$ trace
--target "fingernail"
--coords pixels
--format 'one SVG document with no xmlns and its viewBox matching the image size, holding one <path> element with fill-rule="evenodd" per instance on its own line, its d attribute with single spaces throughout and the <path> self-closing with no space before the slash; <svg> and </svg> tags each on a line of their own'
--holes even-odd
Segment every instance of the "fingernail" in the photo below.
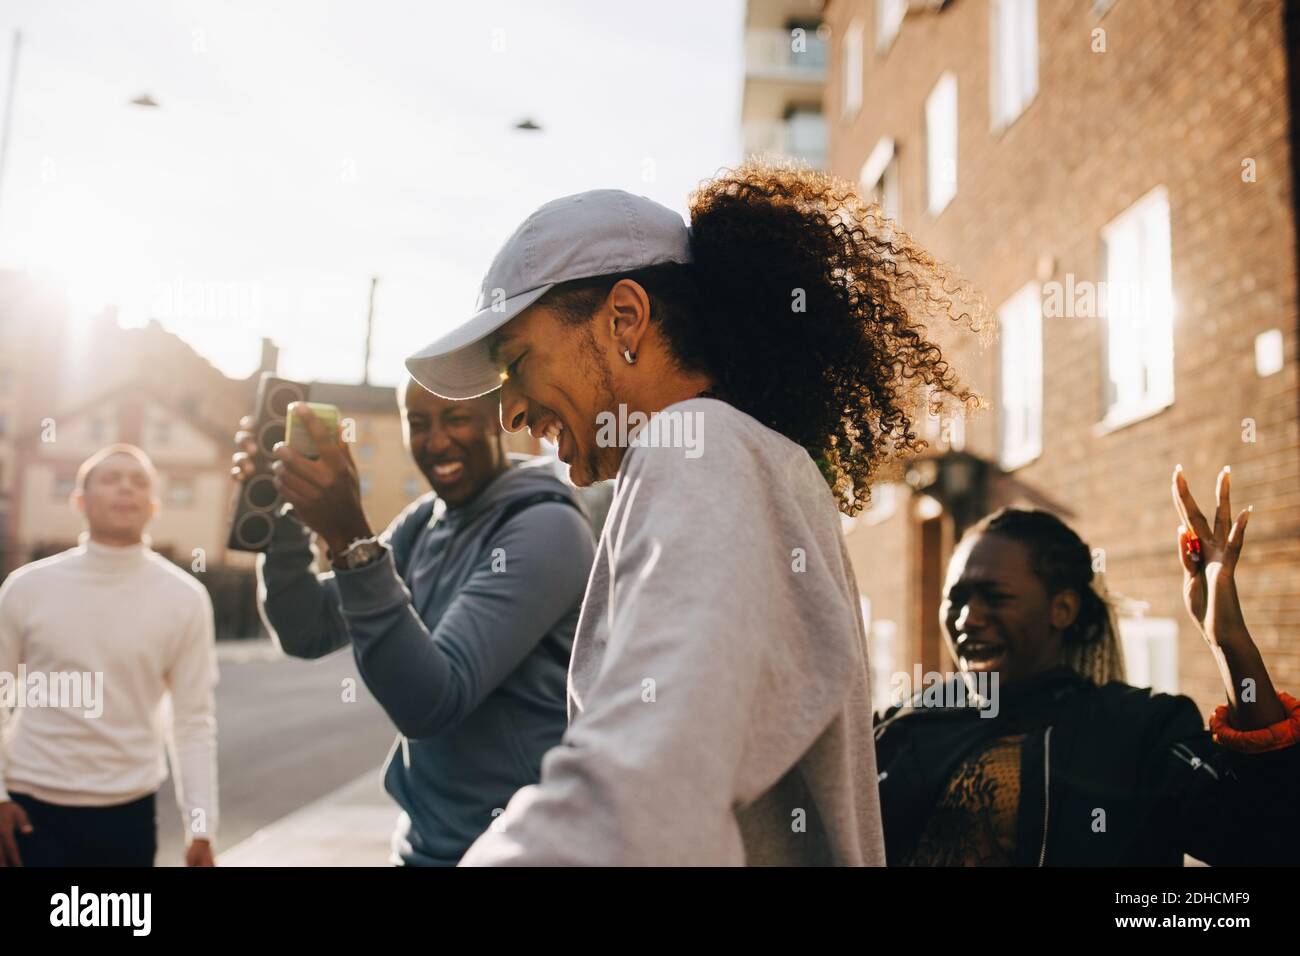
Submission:
<svg viewBox="0 0 1300 956">
<path fill-rule="evenodd" d="M 1247 509 L 1246 509 L 1248 513 L 1253 513 L 1253 505 L 1247 507 Z"/>
<path fill-rule="evenodd" d="M 1226 473 L 1230 473 L 1231 471 L 1231 467 L 1232 466 L 1228 465 L 1223 467 L 1223 472 Z"/>
<path fill-rule="evenodd" d="M 1182 471 L 1184 467 L 1180 464 L 1176 464 L 1175 468 L 1175 472 L 1177 473 Z"/>
</svg>

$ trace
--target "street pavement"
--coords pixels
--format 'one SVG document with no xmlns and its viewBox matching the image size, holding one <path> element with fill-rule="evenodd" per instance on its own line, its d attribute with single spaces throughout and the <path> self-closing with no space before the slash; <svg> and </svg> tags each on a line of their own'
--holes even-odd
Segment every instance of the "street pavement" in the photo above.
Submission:
<svg viewBox="0 0 1300 956">
<path fill-rule="evenodd" d="M 348 648 L 315 662 L 283 657 L 268 640 L 219 643 L 220 680 L 217 688 L 218 762 L 221 819 L 217 847 L 219 865 L 294 865 L 296 850 L 289 841 L 321 840 L 309 864 L 363 865 L 375 855 L 372 865 L 386 864 L 388 840 L 399 810 L 379 787 L 380 771 L 397 733 L 358 675 Z M 156 861 L 159 866 L 182 866 L 184 841 L 181 820 L 170 779 L 158 794 L 159 846 Z M 328 829 L 347 819 L 351 842 L 312 836 L 312 827 Z M 343 701 L 345 678 L 355 683 L 355 702 Z M 255 843 L 239 847 L 264 830 Z"/>
</svg>

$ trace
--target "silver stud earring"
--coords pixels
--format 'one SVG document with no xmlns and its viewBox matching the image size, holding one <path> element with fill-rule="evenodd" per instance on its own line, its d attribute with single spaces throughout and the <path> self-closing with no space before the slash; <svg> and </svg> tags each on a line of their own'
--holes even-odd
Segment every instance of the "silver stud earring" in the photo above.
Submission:
<svg viewBox="0 0 1300 956">
<path fill-rule="evenodd" d="M 635 363 L 635 356 L 631 353 L 630 348 L 625 348 L 623 355 L 627 363 L 631 365 Z"/>
</svg>

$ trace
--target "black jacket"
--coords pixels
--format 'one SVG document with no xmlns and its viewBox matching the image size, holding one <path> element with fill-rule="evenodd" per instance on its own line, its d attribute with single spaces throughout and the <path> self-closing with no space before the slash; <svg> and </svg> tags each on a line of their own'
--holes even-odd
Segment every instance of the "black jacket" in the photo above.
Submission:
<svg viewBox="0 0 1300 956">
<path fill-rule="evenodd" d="M 1215 745 L 1192 699 L 1156 693 L 1116 682 L 1099 687 L 1065 667 L 1000 690 L 998 716 L 983 718 L 975 707 L 893 707 L 876 719 L 877 754 L 887 859 L 892 864 L 915 845 L 955 769 L 972 750 L 1006 734 L 1023 733 L 1016 864 L 1030 866 L 1181 866 L 1184 852 L 1211 865 L 1300 864 L 1300 746 L 1249 756 Z"/>
</svg>

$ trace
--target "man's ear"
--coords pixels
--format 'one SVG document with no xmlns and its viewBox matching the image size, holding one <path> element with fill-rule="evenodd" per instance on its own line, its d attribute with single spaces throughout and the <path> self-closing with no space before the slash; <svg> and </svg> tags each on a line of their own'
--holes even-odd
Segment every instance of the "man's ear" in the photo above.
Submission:
<svg viewBox="0 0 1300 956">
<path fill-rule="evenodd" d="M 632 279 L 619 279 L 611 289 L 606 301 L 609 317 L 609 330 L 620 355 L 626 348 L 635 356 L 639 353 L 641 343 L 648 329 L 651 310 L 650 300 L 644 287 Z"/>
<path fill-rule="evenodd" d="M 1076 591 L 1068 588 L 1057 593 L 1051 600 L 1050 615 L 1053 628 L 1062 632 L 1069 628 L 1077 618 L 1081 607 L 1081 600 Z"/>
<path fill-rule="evenodd" d="M 75 489 L 69 496 L 69 504 L 72 509 L 84 515 L 85 511 L 85 499 L 84 492 Z"/>
</svg>

